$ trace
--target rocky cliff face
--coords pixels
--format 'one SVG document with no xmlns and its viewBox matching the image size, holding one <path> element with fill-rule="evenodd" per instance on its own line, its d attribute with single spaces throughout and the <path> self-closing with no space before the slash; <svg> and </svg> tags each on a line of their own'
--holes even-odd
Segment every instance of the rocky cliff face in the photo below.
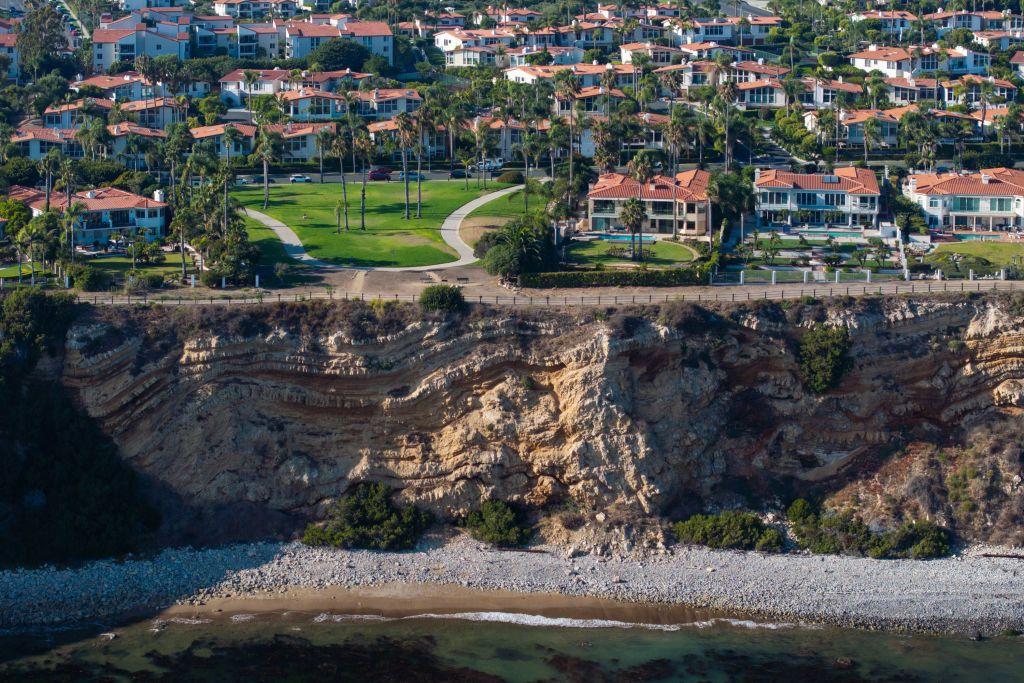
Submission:
<svg viewBox="0 0 1024 683">
<path fill-rule="evenodd" d="M 64 379 L 162 501 L 170 534 L 176 541 L 251 537 L 294 530 L 357 480 L 383 480 L 401 491 L 401 497 L 445 515 L 462 513 L 489 496 L 610 521 L 687 513 L 714 506 L 781 504 L 795 493 L 831 493 L 834 504 L 856 507 L 878 522 L 915 512 L 957 520 L 956 503 L 950 500 L 949 468 L 933 471 L 925 500 L 913 493 L 921 478 L 898 470 L 927 444 L 935 458 L 943 448 L 968 447 L 968 436 L 987 424 L 1014 419 L 1024 402 L 1024 307 L 1011 298 L 968 296 L 738 306 L 715 310 L 686 306 L 614 311 L 521 313 L 499 308 L 452 320 L 421 318 L 411 309 L 353 304 L 253 308 L 242 311 L 90 310 L 69 333 L 63 367 Z M 821 396 L 804 391 L 795 354 L 801 329 L 816 322 L 848 325 L 853 333 L 852 365 L 837 388 Z M 1020 539 L 1021 457 L 1002 449 L 991 473 L 1003 495 L 994 518 L 963 525 L 974 538 Z"/>
</svg>

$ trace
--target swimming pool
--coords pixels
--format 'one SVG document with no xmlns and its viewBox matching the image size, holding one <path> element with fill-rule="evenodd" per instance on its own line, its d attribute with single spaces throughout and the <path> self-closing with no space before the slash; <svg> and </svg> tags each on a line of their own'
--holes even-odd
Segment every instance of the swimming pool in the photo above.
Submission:
<svg viewBox="0 0 1024 683">
<path fill-rule="evenodd" d="M 822 231 L 805 230 L 798 232 L 808 238 L 817 237 L 852 238 L 859 238 L 864 236 L 862 232 L 856 231 L 838 231 L 834 230 Z"/>
<path fill-rule="evenodd" d="M 605 233 L 601 234 L 591 235 L 602 241 L 625 242 L 631 242 L 631 235 L 615 234 L 608 234 Z M 652 243 L 656 241 L 653 236 L 644 235 L 642 239 L 644 243 Z"/>
</svg>

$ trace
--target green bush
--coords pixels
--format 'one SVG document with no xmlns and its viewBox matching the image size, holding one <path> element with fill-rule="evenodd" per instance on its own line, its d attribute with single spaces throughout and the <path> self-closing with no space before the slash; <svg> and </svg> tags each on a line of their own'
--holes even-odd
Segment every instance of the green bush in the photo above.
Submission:
<svg viewBox="0 0 1024 683">
<path fill-rule="evenodd" d="M 479 259 L 484 258 L 491 248 L 500 243 L 500 233 L 496 229 L 483 234 L 474 246 L 474 256 Z"/>
<path fill-rule="evenodd" d="M 395 506 L 390 502 L 391 490 L 382 483 L 365 483 L 357 486 L 352 493 L 342 496 L 331 511 L 328 521 L 323 525 L 310 524 L 306 529 L 302 540 L 306 545 L 348 548 L 363 548 L 383 550 L 406 549 L 413 547 L 432 520 L 432 515 L 413 506 Z"/>
<path fill-rule="evenodd" d="M 204 270 L 200 276 L 200 282 L 205 286 L 211 288 L 218 288 L 221 286 L 222 276 L 216 270 Z"/>
<path fill-rule="evenodd" d="M 419 302 L 421 307 L 424 311 L 449 311 L 453 312 L 460 311 L 465 307 L 465 299 L 460 288 L 450 285 L 431 285 L 424 289 L 420 296 Z"/>
<path fill-rule="evenodd" d="M 164 283 L 163 275 L 155 273 L 153 274 L 148 274 L 143 276 L 143 281 L 148 289 L 158 289 L 162 287 Z"/>
<path fill-rule="evenodd" d="M 490 500 L 484 502 L 479 509 L 470 513 L 465 520 L 465 525 L 469 530 L 472 536 L 478 540 L 498 546 L 507 547 L 519 546 L 525 543 L 529 535 L 529 528 L 520 522 L 520 516 L 514 508 L 504 501 L 498 500 Z"/>
<path fill-rule="evenodd" d="M 714 548 L 750 550 L 754 549 L 767 552 L 777 552 L 782 549 L 783 537 L 778 530 L 768 527 L 754 514 L 737 511 L 726 511 L 717 514 L 695 515 L 673 525 L 673 530 L 679 542 L 703 545 Z"/>
<path fill-rule="evenodd" d="M 849 364 L 847 353 L 852 345 L 848 329 L 840 327 L 833 327 L 817 324 L 805 333 L 801 341 L 799 353 L 799 363 L 805 386 L 813 392 L 821 393 L 837 385 Z"/>
<path fill-rule="evenodd" d="M 105 271 L 88 265 L 76 265 L 70 271 L 70 275 L 73 286 L 82 291 L 89 292 L 106 291 L 110 286 L 110 277 Z"/>
<path fill-rule="evenodd" d="M 523 173 L 519 171 L 505 171 L 496 179 L 498 183 L 517 184 L 522 184 L 524 181 Z"/>
<path fill-rule="evenodd" d="M 788 514 L 798 546 L 819 554 L 838 554 L 860 556 L 868 556 L 879 559 L 907 558 L 916 559 L 926 559 L 947 556 L 950 551 L 950 536 L 948 531 L 929 521 L 909 522 L 894 530 L 879 532 L 872 531 L 860 518 L 848 511 L 836 514 L 817 513 L 811 504 L 799 498 L 789 508 Z"/>
<path fill-rule="evenodd" d="M 580 287 L 629 286 L 650 286 L 661 287 L 697 284 L 703 280 L 702 269 L 677 268 L 673 269 L 641 270 L 563 271 L 559 272 L 525 273 L 520 276 L 520 286 L 540 289 L 551 288 Z"/>
</svg>

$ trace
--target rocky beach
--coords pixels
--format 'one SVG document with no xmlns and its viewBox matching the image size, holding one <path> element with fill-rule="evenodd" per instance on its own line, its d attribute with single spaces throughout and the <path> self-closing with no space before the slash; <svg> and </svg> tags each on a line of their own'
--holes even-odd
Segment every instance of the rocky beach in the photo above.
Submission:
<svg viewBox="0 0 1024 683">
<path fill-rule="evenodd" d="M 541 547 L 526 551 L 499 551 L 461 536 L 453 539 L 428 539 L 417 551 L 396 553 L 309 548 L 296 543 L 241 544 L 203 550 L 171 549 L 150 557 L 94 562 L 70 569 L 45 568 L 0 572 L 0 627 L 11 630 L 89 622 L 106 622 L 180 605 L 177 613 L 187 613 L 190 604 L 200 611 L 210 600 L 230 611 L 231 601 L 286 597 L 291 592 L 301 592 L 307 603 L 316 591 L 402 586 L 401 595 L 415 595 L 417 586 L 452 586 L 489 591 L 606 598 L 632 603 L 678 605 L 753 616 L 758 618 L 883 629 L 991 635 L 1024 628 L 1024 563 L 1019 559 L 986 555 L 1021 555 L 1017 550 L 978 548 L 946 559 L 929 561 L 887 560 L 793 554 L 775 555 L 678 547 L 649 557 L 578 555 L 560 548 Z"/>
</svg>

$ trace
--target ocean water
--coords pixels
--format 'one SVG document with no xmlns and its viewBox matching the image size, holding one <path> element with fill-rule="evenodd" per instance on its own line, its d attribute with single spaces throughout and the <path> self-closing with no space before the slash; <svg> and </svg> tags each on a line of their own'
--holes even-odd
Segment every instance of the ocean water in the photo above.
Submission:
<svg viewBox="0 0 1024 683">
<path fill-rule="evenodd" d="M 1005 636 L 977 642 L 968 639 L 873 632 L 719 618 L 675 624 L 638 624 L 606 619 L 580 619 L 494 612 L 422 615 L 394 619 L 320 612 L 218 614 L 217 618 L 148 619 L 116 630 L 113 640 L 94 629 L 0 637 L 0 681 L 409 681 L 569 681 L 588 682 L 699 681 L 811 681 L 815 683 L 873 681 L 1024 681 L 1024 638 Z"/>
</svg>

